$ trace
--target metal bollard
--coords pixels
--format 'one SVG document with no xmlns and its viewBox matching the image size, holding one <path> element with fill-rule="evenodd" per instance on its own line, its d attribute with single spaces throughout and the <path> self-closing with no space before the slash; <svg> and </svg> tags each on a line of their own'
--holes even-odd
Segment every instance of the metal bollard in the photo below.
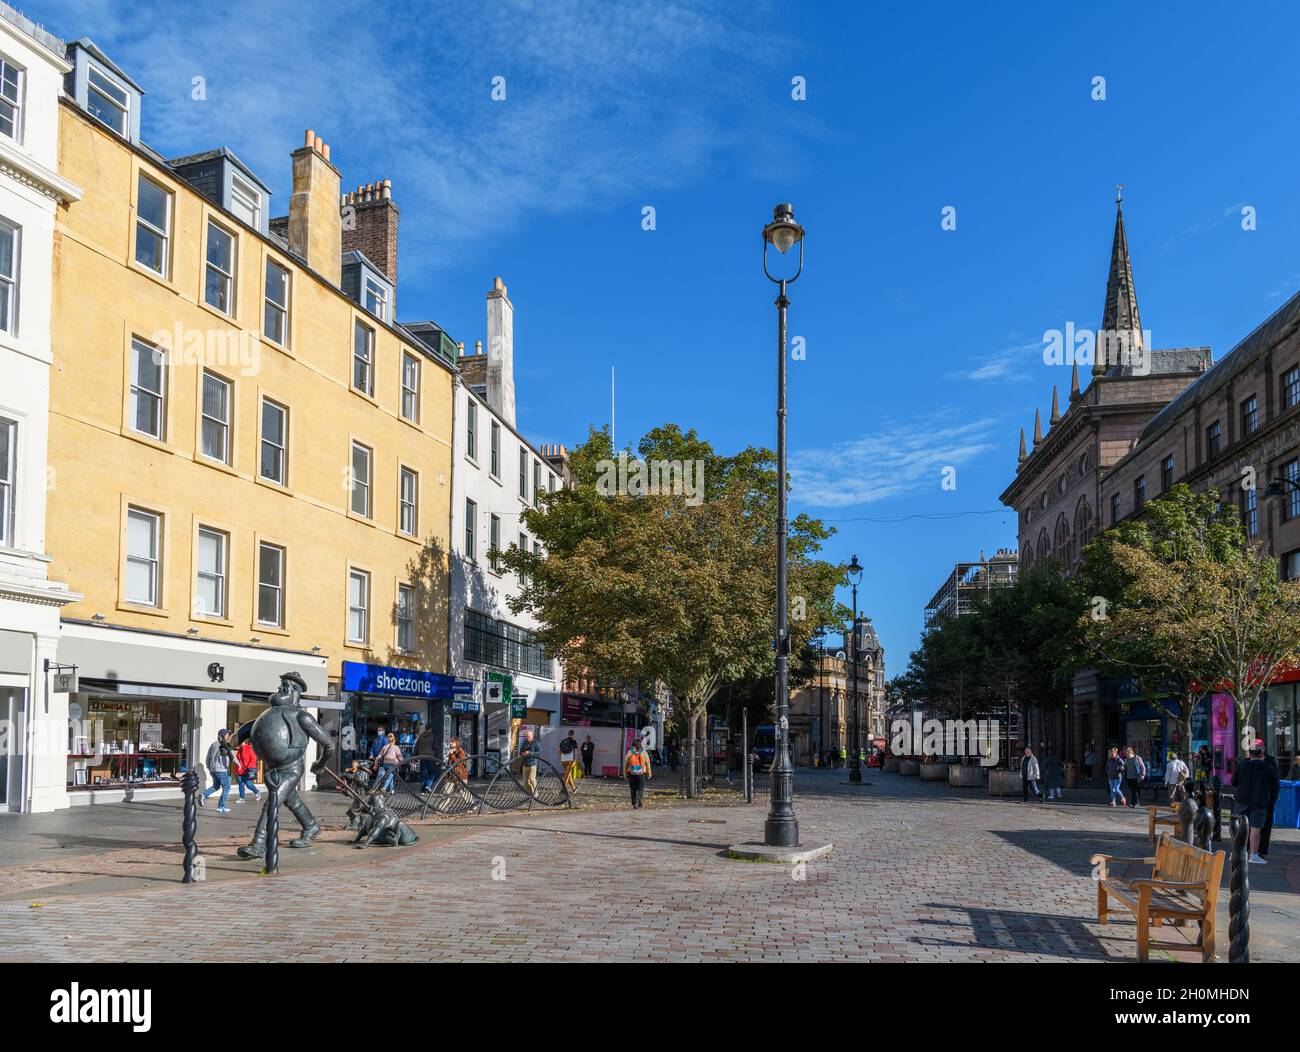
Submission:
<svg viewBox="0 0 1300 1052">
<path fill-rule="evenodd" d="M 268 791 L 264 873 L 270 875 L 278 872 L 278 837 L 279 795 L 279 778 L 275 771 L 268 771 L 266 778 Z"/>
<path fill-rule="evenodd" d="M 198 853 L 196 841 L 197 821 L 197 796 L 200 784 L 197 772 L 192 769 L 183 774 L 181 785 L 184 797 L 183 808 L 183 824 L 182 831 L 184 852 L 183 875 L 182 883 L 195 883 L 194 868 Z"/>
<path fill-rule="evenodd" d="M 1249 857 L 1247 847 L 1249 831 L 1249 823 L 1245 815 L 1236 815 L 1231 818 L 1230 827 L 1231 831 L 1229 921 L 1229 963 L 1249 963 L 1249 893 Z"/>
</svg>

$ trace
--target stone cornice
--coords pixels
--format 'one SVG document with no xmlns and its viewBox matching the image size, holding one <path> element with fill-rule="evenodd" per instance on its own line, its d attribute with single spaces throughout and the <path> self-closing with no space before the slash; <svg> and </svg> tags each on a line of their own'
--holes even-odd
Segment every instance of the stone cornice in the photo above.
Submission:
<svg viewBox="0 0 1300 1052">
<path fill-rule="evenodd" d="M 34 605 L 60 608 L 74 602 L 82 600 L 84 596 L 64 588 L 25 583 L 18 579 L 8 579 L 0 578 L 0 601 L 9 601 Z"/>
<path fill-rule="evenodd" d="M 70 203 L 80 200 L 83 195 L 82 189 L 34 160 L 0 138 L 0 172 L 50 198 L 58 203 Z"/>
</svg>

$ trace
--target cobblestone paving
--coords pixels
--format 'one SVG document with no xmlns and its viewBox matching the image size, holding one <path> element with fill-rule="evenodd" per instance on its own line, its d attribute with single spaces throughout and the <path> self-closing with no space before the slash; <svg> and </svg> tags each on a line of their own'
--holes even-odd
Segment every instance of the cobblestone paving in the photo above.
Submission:
<svg viewBox="0 0 1300 1052">
<path fill-rule="evenodd" d="M 788 867 L 729 861 L 720 855 L 728 844 L 760 838 L 766 806 L 650 805 L 640 811 L 593 808 L 499 818 L 405 851 L 374 849 L 363 866 L 295 870 L 294 851 L 284 850 L 282 875 L 96 894 L 51 896 L 39 909 L 16 897 L 0 902 L 0 960 L 365 960 L 777 960 L 982 961 L 1132 960 L 1134 928 L 1126 918 L 1098 927 L 1087 858 L 1096 850 L 1121 855 L 1145 855 L 1145 813 L 1123 813 L 1090 805 L 1037 805 L 873 771 L 867 789 L 844 787 L 844 771 L 799 771 L 797 807 L 804 841 L 832 840 L 836 850 L 798 875 Z M 1281 920 L 1270 931 L 1264 909 L 1254 959 L 1296 959 L 1295 931 Z M 1298 902 L 1275 864 L 1276 895 L 1296 914 Z M 1294 839 L 1273 848 L 1278 863 L 1296 857 Z M 1221 957 L 1226 950 L 1226 914 L 1220 909 Z"/>
</svg>

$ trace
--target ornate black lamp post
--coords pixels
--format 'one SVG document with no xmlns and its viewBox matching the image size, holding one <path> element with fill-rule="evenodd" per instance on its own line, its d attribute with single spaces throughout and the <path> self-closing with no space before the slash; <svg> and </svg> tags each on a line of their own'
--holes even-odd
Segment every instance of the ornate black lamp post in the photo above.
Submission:
<svg viewBox="0 0 1300 1052">
<path fill-rule="evenodd" d="M 857 600 L 857 589 L 861 579 L 863 569 L 854 554 L 847 570 L 852 590 L 853 619 L 852 624 L 853 639 L 852 648 L 852 676 L 850 688 L 850 695 L 852 707 L 852 741 L 851 764 L 849 778 L 850 783 L 862 783 L 860 720 L 858 697 L 858 668 L 860 641 Z"/>
<path fill-rule="evenodd" d="M 771 804 L 765 827 L 764 845 L 771 847 L 796 847 L 799 843 L 798 823 L 793 808 L 794 771 L 788 748 L 789 717 L 788 664 L 790 649 L 787 622 L 787 498 L 786 401 L 788 284 L 797 279 L 802 271 L 804 228 L 794 221 L 792 204 L 780 204 L 775 207 L 772 221 L 763 228 L 763 264 L 765 275 L 780 288 L 775 304 L 778 308 L 777 475 L 777 582 L 775 644 L 776 656 L 776 747 L 772 770 Z M 768 245 L 774 246 L 783 255 L 797 243 L 799 247 L 799 265 L 793 277 L 774 277 L 768 267 Z"/>
</svg>

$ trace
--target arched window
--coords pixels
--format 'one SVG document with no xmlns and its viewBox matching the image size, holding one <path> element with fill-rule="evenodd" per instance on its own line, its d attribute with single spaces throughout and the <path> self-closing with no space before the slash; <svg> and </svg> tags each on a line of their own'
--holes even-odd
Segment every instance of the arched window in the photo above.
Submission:
<svg viewBox="0 0 1300 1052">
<path fill-rule="evenodd" d="M 1068 523 L 1064 514 L 1060 514 L 1055 525 L 1054 536 L 1054 548 L 1057 558 L 1068 565 L 1073 561 L 1073 554 L 1070 542 L 1070 532 Z"/>
<path fill-rule="evenodd" d="M 1092 538 L 1092 514 L 1088 505 L 1086 498 L 1081 498 L 1076 507 L 1074 531 L 1077 544 L 1080 550 Z"/>
<path fill-rule="evenodd" d="M 1037 544 L 1036 559 L 1041 562 L 1045 562 L 1051 556 L 1051 543 L 1047 532 L 1044 528 L 1040 533 Z"/>
</svg>

